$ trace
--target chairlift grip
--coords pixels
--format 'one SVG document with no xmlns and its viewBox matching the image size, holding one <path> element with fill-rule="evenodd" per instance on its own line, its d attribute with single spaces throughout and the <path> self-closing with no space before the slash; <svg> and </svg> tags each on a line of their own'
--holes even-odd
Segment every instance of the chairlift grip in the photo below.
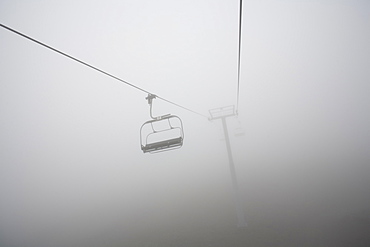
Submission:
<svg viewBox="0 0 370 247">
<path fill-rule="evenodd" d="M 150 105 L 150 117 L 155 120 L 160 120 L 169 116 L 171 116 L 171 114 L 168 114 L 160 116 L 154 117 L 152 113 L 152 100 L 156 98 L 157 96 L 153 94 L 147 94 L 149 95 L 145 98 L 148 100 L 148 104 Z"/>
</svg>

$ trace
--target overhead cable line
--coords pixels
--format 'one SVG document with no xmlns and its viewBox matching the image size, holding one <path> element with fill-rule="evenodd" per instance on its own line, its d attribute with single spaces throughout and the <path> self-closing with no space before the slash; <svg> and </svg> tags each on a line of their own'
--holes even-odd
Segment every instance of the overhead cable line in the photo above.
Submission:
<svg viewBox="0 0 370 247">
<path fill-rule="evenodd" d="M 70 55 L 50 46 L 24 34 L 9 27 L 0 23 L 0 26 L 31 41 L 36 43 L 49 49 L 66 57 L 86 66 L 101 73 L 130 86 L 136 89 L 146 93 L 149 94 L 153 94 L 148 91 L 135 85 L 124 80 L 120 78 L 102 70 L 85 62 Z M 196 114 L 204 117 L 208 119 L 208 117 L 207 116 L 197 112 L 166 99 L 156 95 L 157 97 L 158 98 L 169 103 L 186 110 Z"/>
<path fill-rule="evenodd" d="M 242 36 L 242 0 L 240 0 L 239 13 L 239 38 L 238 43 L 239 41 L 238 48 L 238 65 L 237 88 L 237 97 L 236 112 L 238 115 L 239 104 L 239 100 L 240 82 L 241 64 L 241 54 Z"/>
</svg>

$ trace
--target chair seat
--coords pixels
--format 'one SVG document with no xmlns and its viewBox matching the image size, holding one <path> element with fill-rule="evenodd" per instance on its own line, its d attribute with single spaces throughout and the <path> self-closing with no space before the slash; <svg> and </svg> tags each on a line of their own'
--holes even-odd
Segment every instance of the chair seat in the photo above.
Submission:
<svg viewBox="0 0 370 247">
<path fill-rule="evenodd" d="M 148 144 L 144 146 L 141 147 L 145 154 L 145 152 L 150 152 L 160 150 L 182 146 L 183 140 L 182 136 L 177 138 L 175 138 L 167 140 L 151 143 Z"/>
</svg>

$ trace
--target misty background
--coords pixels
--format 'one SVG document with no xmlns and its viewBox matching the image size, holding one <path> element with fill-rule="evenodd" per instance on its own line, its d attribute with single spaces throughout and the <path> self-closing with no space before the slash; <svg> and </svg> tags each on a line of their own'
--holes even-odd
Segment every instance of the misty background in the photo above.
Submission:
<svg viewBox="0 0 370 247">
<path fill-rule="evenodd" d="M 313 1 L 273 0 L 243 1 L 242 47 L 239 116 L 227 119 L 244 212 L 249 226 L 235 234 L 236 222 L 228 160 L 220 121 L 212 121 L 159 99 L 153 101 L 153 115 L 174 114 L 182 118 L 185 134 L 184 145 L 181 149 L 155 154 L 143 154 L 140 148 L 140 126 L 150 118 L 146 94 L 75 62 L 4 29 L 0 31 L 0 246 L 205 246 L 205 242 L 212 246 L 226 246 L 230 239 L 239 238 L 248 243 L 248 239 L 261 238 L 250 246 L 271 246 L 270 238 L 284 246 L 317 246 L 324 243 L 335 246 L 367 246 L 370 227 L 370 133 L 369 129 L 370 87 L 370 5 L 366 0 Z M 236 104 L 239 1 L 222 0 L 156 1 L 18 1 L 0 0 L 0 23 L 6 25 L 159 96 L 205 115 L 209 109 Z M 241 128 L 245 132 L 241 138 L 233 135 Z"/>
</svg>

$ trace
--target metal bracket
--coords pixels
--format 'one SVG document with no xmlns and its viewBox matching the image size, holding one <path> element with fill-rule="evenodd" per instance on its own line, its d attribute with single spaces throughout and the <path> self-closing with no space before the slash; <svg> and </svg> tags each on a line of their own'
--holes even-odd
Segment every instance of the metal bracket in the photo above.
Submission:
<svg viewBox="0 0 370 247">
<path fill-rule="evenodd" d="M 153 94 L 151 94 L 149 93 L 147 97 L 146 98 L 148 101 L 149 106 L 150 104 L 150 117 L 155 120 L 159 120 L 166 117 L 170 116 L 171 114 L 162 115 L 162 116 L 153 117 L 152 112 L 152 105 L 153 101 L 152 103 L 153 99 L 155 99 L 157 96 Z"/>
</svg>

